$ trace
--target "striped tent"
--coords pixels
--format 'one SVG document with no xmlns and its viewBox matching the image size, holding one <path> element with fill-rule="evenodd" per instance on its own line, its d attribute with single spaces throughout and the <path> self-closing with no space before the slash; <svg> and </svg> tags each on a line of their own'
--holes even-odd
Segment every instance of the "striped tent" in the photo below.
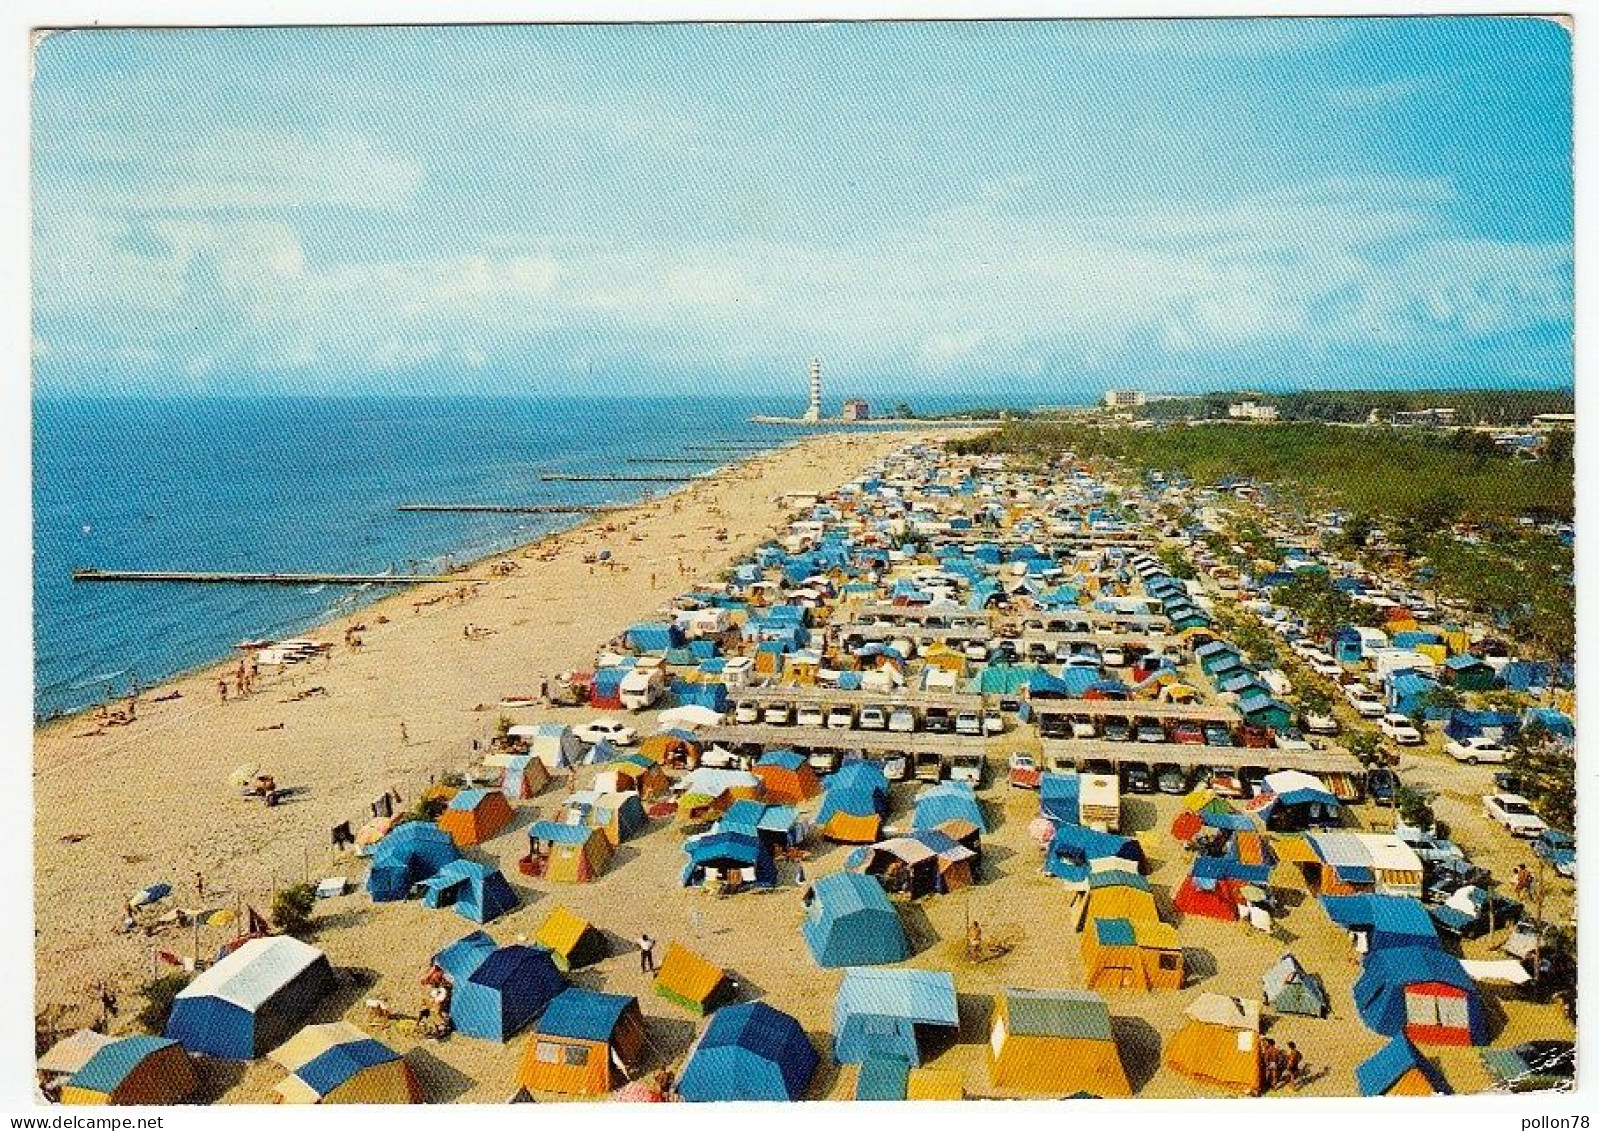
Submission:
<svg viewBox="0 0 1599 1131">
<path fill-rule="evenodd" d="M 422 1092 L 413 1071 L 400 1054 L 346 1021 L 308 1026 L 270 1055 L 271 1059 L 291 1074 L 275 1086 L 276 1102 L 310 1104 L 408 1104 L 422 1102 Z"/>
</svg>

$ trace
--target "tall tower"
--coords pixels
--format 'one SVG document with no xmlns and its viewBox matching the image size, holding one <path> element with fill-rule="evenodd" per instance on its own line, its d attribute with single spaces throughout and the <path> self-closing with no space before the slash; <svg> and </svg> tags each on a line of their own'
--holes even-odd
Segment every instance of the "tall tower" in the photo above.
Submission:
<svg viewBox="0 0 1599 1131">
<path fill-rule="evenodd" d="M 809 379 L 809 400 L 808 407 L 802 419 L 808 422 L 818 422 L 821 418 L 821 368 L 819 358 L 813 357 L 810 362 Z"/>
</svg>

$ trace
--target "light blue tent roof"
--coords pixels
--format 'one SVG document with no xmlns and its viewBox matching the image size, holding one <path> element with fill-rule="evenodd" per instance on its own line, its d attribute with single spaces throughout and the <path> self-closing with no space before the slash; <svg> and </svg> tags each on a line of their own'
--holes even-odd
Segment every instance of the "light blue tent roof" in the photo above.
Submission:
<svg viewBox="0 0 1599 1131">
<path fill-rule="evenodd" d="M 109 1095 L 122 1085 L 129 1075 L 150 1056 L 179 1042 L 166 1038 L 140 1034 L 117 1039 L 99 1048 L 82 1067 L 70 1079 L 70 1086 Z"/>
<path fill-rule="evenodd" d="M 812 887 L 811 902 L 800 928 L 818 964 L 824 967 L 877 965 L 901 961 L 909 955 L 908 944 L 897 914 L 876 879 L 859 873 L 842 872 L 823 877 Z"/>
<path fill-rule="evenodd" d="M 957 782 L 946 782 L 923 791 L 916 799 L 912 826 L 914 830 L 932 829 L 951 819 L 968 821 L 984 834 L 988 833 L 988 827 L 980 804 L 970 786 Z"/>
<path fill-rule="evenodd" d="M 372 1038 L 368 1037 L 363 1039 L 347 1041 L 334 1046 L 302 1065 L 292 1073 L 321 1097 L 326 1096 L 364 1070 L 401 1059 L 400 1053 Z"/>
<path fill-rule="evenodd" d="M 874 1056 L 892 1055 L 913 1065 L 919 1063 L 916 1025 L 958 1028 L 959 1018 L 953 975 L 946 971 L 883 969 L 848 967 L 836 999 L 834 1016 L 835 1058 L 840 1063 L 860 1063 Z"/>
<path fill-rule="evenodd" d="M 1421 1072 L 1435 1091 L 1441 1094 L 1449 1094 L 1451 1090 L 1441 1075 L 1404 1036 L 1398 1036 L 1356 1067 L 1356 1076 L 1361 1096 L 1383 1096 L 1408 1072 L 1413 1069 Z"/>
</svg>

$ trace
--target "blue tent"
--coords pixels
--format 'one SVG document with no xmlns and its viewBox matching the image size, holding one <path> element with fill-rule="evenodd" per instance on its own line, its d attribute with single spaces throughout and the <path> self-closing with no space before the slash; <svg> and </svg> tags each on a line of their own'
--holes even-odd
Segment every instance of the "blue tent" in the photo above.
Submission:
<svg viewBox="0 0 1599 1131">
<path fill-rule="evenodd" d="M 821 1058 L 796 1019 L 761 1002 L 726 1005 L 713 1014 L 712 1020 L 691 1051 L 676 1086 L 682 1099 L 692 1102 L 759 1101 L 795 1101 L 803 1099 Z"/>
<path fill-rule="evenodd" d="M 490 935 L 477 930 L 436 954 L 432 960 L 449 978 L 452 985 L 451 1016 L 456 1029 L 466 1036 L 503 1043 L 540 1017 L 553 999 L 565 989 L 565 981 L 549 953 L 541 948 L 517 944 L 497 948 Z"/>
<path fill-rule="evenodd" d="M 1448 707 L 1426 707 L 1427 697 L 1439 688 L 1438 682 L 1412 670 L 1400 670 L 1391 676 L 1388 686 L 1387 704 L 1390 710 L 1409 716 L 1422 713 L 1431 718 L 1443 718 L 1448 712 Z"/>
<path fill-rule="evenodd" d="M 252 938 L 197 976 L 175 997 L 164 1035 L 181 1043 L 189 1052 L 222 1059 L 243 1061 L 256 1058 L 288 1038 L 317 1004 L 334 989 L 337 981 L 324 953 L 289 935 Z"/>
<path fill-rule="evenodd" d="M 910 1064 L 896 1056 L 873 1056 L 867 1058 L 860 1064 L 855 1088 L 854 1101 L 892 1102 L 906 1100 L 908 1091 Z"/>
<path fill-rule="evenodd" d="M 1349 896 L 1324 896 L 1321 903 L 1332 921 L 1347 929 L 1366 932 L 1369 952 L 1399 947 L 1408 948 L 1422 946 L 1441 947 L 1432 919 L 1419 901 L 1409 897 L 1364 894 Z"/>
<path fill-rule="evenodd" d="M 1084 882 L 1092 872 L 1092 863 L 1097 860 L 1116 858 L 1142 864 L 1145 857 L 1137 840 L 1087 828 L 1073 823 L 1058 823 L 1045 855 L 1044 868 L 1047 874 L 1072 882 Z"/>
<path fill-rule="evenodd" d="M 914 1066 L 920 1064 L 917 1026 L 926 1026 L 958 1029 L 959 1017 L 953 976 L 945 971 L 856 968 L 847 969 L 836 999 L 834 1018 L 834 1059 L 841 1063 L 861 1063 L 878 1056 L 894 1057 Z"/>
<path fill-rule="evenodd" d="M 925 790 L 916 798 L 912 826 L 915 831 L 932 829 L 949 820 L 956 819 L 971 822 L 983 835 L 989 831 L 980 805 L 971 787 L 964 782 L 946 782 Z"/>
<path fill-rule="evenodd" d="M 1450 711 L 1443 728 L 1447 738 L 1462 740 L 1475 737 L 1489 737 L 1501 742 L 1508 742 L 1516 736 L 1522 721 L 1513 712 L 1475 711 L 1463 709 L 1455 709 Z"/>
<path fill-rule="evenodd" d="M 450 835 L 429 822 L 412 821 L 397 826 L 379 841 L 372 853 L 372 861 L 366 884 L 368 892 L 375 903 L 406 899 L 414 885 L 432 876 L 445 865 L 459 859 L 460 853 Z"/>
<path fill-rule="evenodd" d="M 539 1019 L 537 1031 L 540 1037 L 561 1037 L 584 1041 L 609 1042 L 623 1013 L 638 1000 L 631 996 L 598 992 L 578 987 L 567 987 L 551 1000 Z"/>
<path fill-rule="evenodd" d="M 1398 1036 L 1376 1053 L 1356 1067 L 1357 1082 L 1361 1096 L 1383 1096 L 1411 1070 L 1419 1071 L 1436 1094 L 1447 1094 L 1451 1091 L 1443 1077 L 1431 1063 L 1425 1059 L 1406 1037 Z"/>
<path fill-rule="evenodd" d="M 1079 823 L 1080 775 L 1074 773 L 1046 773 L 1041 776 L 1039 790 L 1041 814 L 1061 825 L 1075 825 Z"/>
<path fill-rule="evenodd" d="M 446 864 L 433 876 L 422 882 L 425 889 L 423 899 L 424 906 L 430 908 L 451 907 L 461 916 L 473 922 L 485 923 L 514 909 L 518 903 L 517 896 L 499 869 L 473 861 L 462 859 Z"/>
<path fill-rule="evenodd" d="M 1373 1031 L 1390 1036 L 1413 1036 L 1426 1031 L 1448 1030 L 1451 1036 L 1441 1043 L 1482 1044 L 1487 1040 L 1486 1023 L 1479 991 L 1457 958 L 1433 946 L 1394 946 L 1372 952 L 1364 959 L 1361 976 L 1352 988 L 1356 1006 L 1364 1023 Z M 1453 992 L 1449 998 L 1437 998 L 1425 993 L 1428 986 L 1444 986 Z M 1428 1002 L 1448 1002 L 1446 1013 L 1437 1013 L 1435 1003 L 1429 1011 Z"/>
<path fill-rule="evenodd" d="M 885 800 L 888 796 L 890 787 L 887 779 L 880 767 L 873 763 L 864 761 L 857 761 L 845 765 L 825 779 L 824 788 L 830 792 L 835 789 L 864 789 Z"/>
<path fill-rule="evenodd" d="M 824 877 L 816 882 L 808 896 L 809 904 L 801 930 L 818 965 L 825 967 L 862 966 L 899 962 L 909 956 L 909 946 L 898 916 L 879 883 L 872 877 L 857 873 L 842 872 Z"/>
<path fill-rule="evenodd" d="M 1574 723 L 1570 716 L 1554 708 L 1529 708 L 1524 712 L 1519 724 L 1525 726 L 1535 722 L 1540 723 L 1552 736 L 1569 742 L 1575 739 Z"/>
<path fill-rule="evenodd" d="M 771 852 L 756 833 L 724 829 L 690 838 L 683 845 L 689 858 L 682 871 L 682 884 L 689 887 L 707 870 L 725 871 L 754 869 L 756 886 L 770 887 L 776 885 L 777 879 L 774 860 Z"/>
<path fill-rule="evenodd" d="M 626 632 L 625 639 L 629 646 L 641 652 L 664 652 L 679 646 L 684 641 L 680 631 L 674 624 L 652 623 L 632 625 Z"/>
</svg>

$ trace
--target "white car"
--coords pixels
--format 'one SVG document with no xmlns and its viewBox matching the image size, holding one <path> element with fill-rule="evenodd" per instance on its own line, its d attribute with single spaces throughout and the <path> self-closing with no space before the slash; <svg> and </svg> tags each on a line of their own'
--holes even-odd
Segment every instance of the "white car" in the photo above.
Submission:
<svg viewBox="0 0 1599 1131">
<path fill-rule="evenodd" d="M 1092 739 L 1098 736 L 1094 722 L 1084 717 L 1071 717 L 1071 730 L 1073 739 Z"/>
<path fill-rule="evenodd" d="M 1466 739 L 1464 741 L 1452 740 L 1445 745 L 1446 752 L 1457 761 L 1473 765 L 1481 763 L 1501 764 L 1507 761 L 1510 753 L 1506 748 L 1491 739 L 1479 736 Z"/>
<path fill-rule="evenodd" d="M 1306 638 L 1293 641 L 1290 646 L 1292 651 L 1303 659 L 1308 661 L 1312 655 L 1322 651 L 1312 640 Z"/>
<path fill-rule="evenodd" d="M 954 722 L 954 732 L 959 735 L 968 736 L 980 736 L 983 732 L 981 716 L 976 711 L 965 711 L 956 715 Z"/>
<path fill-rule="evenodd" d="M 1380 718 L 1386 713 L 1381 699 L 1366 685 L 1357 683 L 1347 686 L 1344 691 L 1346 699 L 1354 710 L 1363 718 Z"/>
<path fill-rule="evenodd" d="M 1394 713 L 1382 715 L 1380 730 L 1383 735 L 1397 744 L 1404 746 L 1422 745 L 1423 740 L 1422 735 L 1405 715 Z"/>
<path fill-rule="evenodd" d="M 769 705 L 765 708 L 763 717 L 766 725 L 773 726 L 788 726 L 791 720 L 791 707 L 785 703 L 775 703 Z"/>
<path fill-rule="evenodd" d="M 1303 717 L 1303 729 L 1309 733 L 1321 735 L 1332 735 L 1337 734 L 1340 728 L 1336 717 L 1329 712 L 1325 714 L 1313 712 L 1306 712 Z"/>
<path fill-rule="evenodd" d="M 1291 729 L 1277 732 L 1274 736 L 1274 745 L 1277 750 L 1291 752 L 1308 752 L 1313 749 L 1310 743 L 1297 731 Z"/>
<path fill-rule="evenodd" d="M 613 746 L 628 746 L 637 742 L 637 733 L 634 729 L 615 719 L 602 717 L 594 719 L 587 723 L 573 728 L 573 734 L 582 742 L 591 746 L 603 741 Z"/>
<path fill-rule="evenodd" d="M 1502 826 L 1513 835 L 1533 839 L 1541 834 L 1548 827 L 1525 798 L 1515 794 L 1501 793 L 1482 797 L 1484 815 Z"/>
<path fill-rule="evenodd" d="M 861 730 L 884 730 L 887 725 L 887 716 L 885 710 L 879 706 L 865 706 L 860 712 L 858 725 Z"/>
<path fill-rule="evenodd" d="M 982 727 L 984 735 L 993 735 L 1002 734 L 1005 729 L 1003 714 L 997 710 L 985 710 L 982 716 Z"/>
<path fill-rule="evenodd" d="M 1306 657 L 1306 663 L 1315 673 L 1328 677 L 1335 677 L 1341 673 L 1342 669 L 1341 665 L 1328 654 L 1318 651 Z"/>
<path fill-rule="evenodd" d="M 738 703 L 735 708 L 733 717 L 736 724 L 751 725 L 759 722 L 761 713 L 759 705 L 755 703 L 746 701 Z"/>
<path fill-rule="evenodd" d="M 913 712 L 907 708 L 896 708 L 888 715 L 887 728 L 890 732 L 903 733 L 913 733 L 916 729 L 916 720 Z"/>
<path fill-rule="evenodd" d="M 822 727 L 826 723 L 822 706 L 814 704 L 805 704 L 798 708 L 795 719 L 796 725 L 808 727 Z"/>
<path fill-rule="evenodd" d="M 854 713 L 852 707 L 841 705 L 832 708 L 827 715 L 825 725 L 831 729 L 851 729 L 854 724 Z"/>
<path fill-rule="evenodd" d="M 1126 656 L 1124 650 L 1119 646 L 1111 645 L 1104 648 L 1101 655 L 1101 661 L 1104 666 L 1111 667 L 1120 667 L 1126 664 Z"/>
</svg>

